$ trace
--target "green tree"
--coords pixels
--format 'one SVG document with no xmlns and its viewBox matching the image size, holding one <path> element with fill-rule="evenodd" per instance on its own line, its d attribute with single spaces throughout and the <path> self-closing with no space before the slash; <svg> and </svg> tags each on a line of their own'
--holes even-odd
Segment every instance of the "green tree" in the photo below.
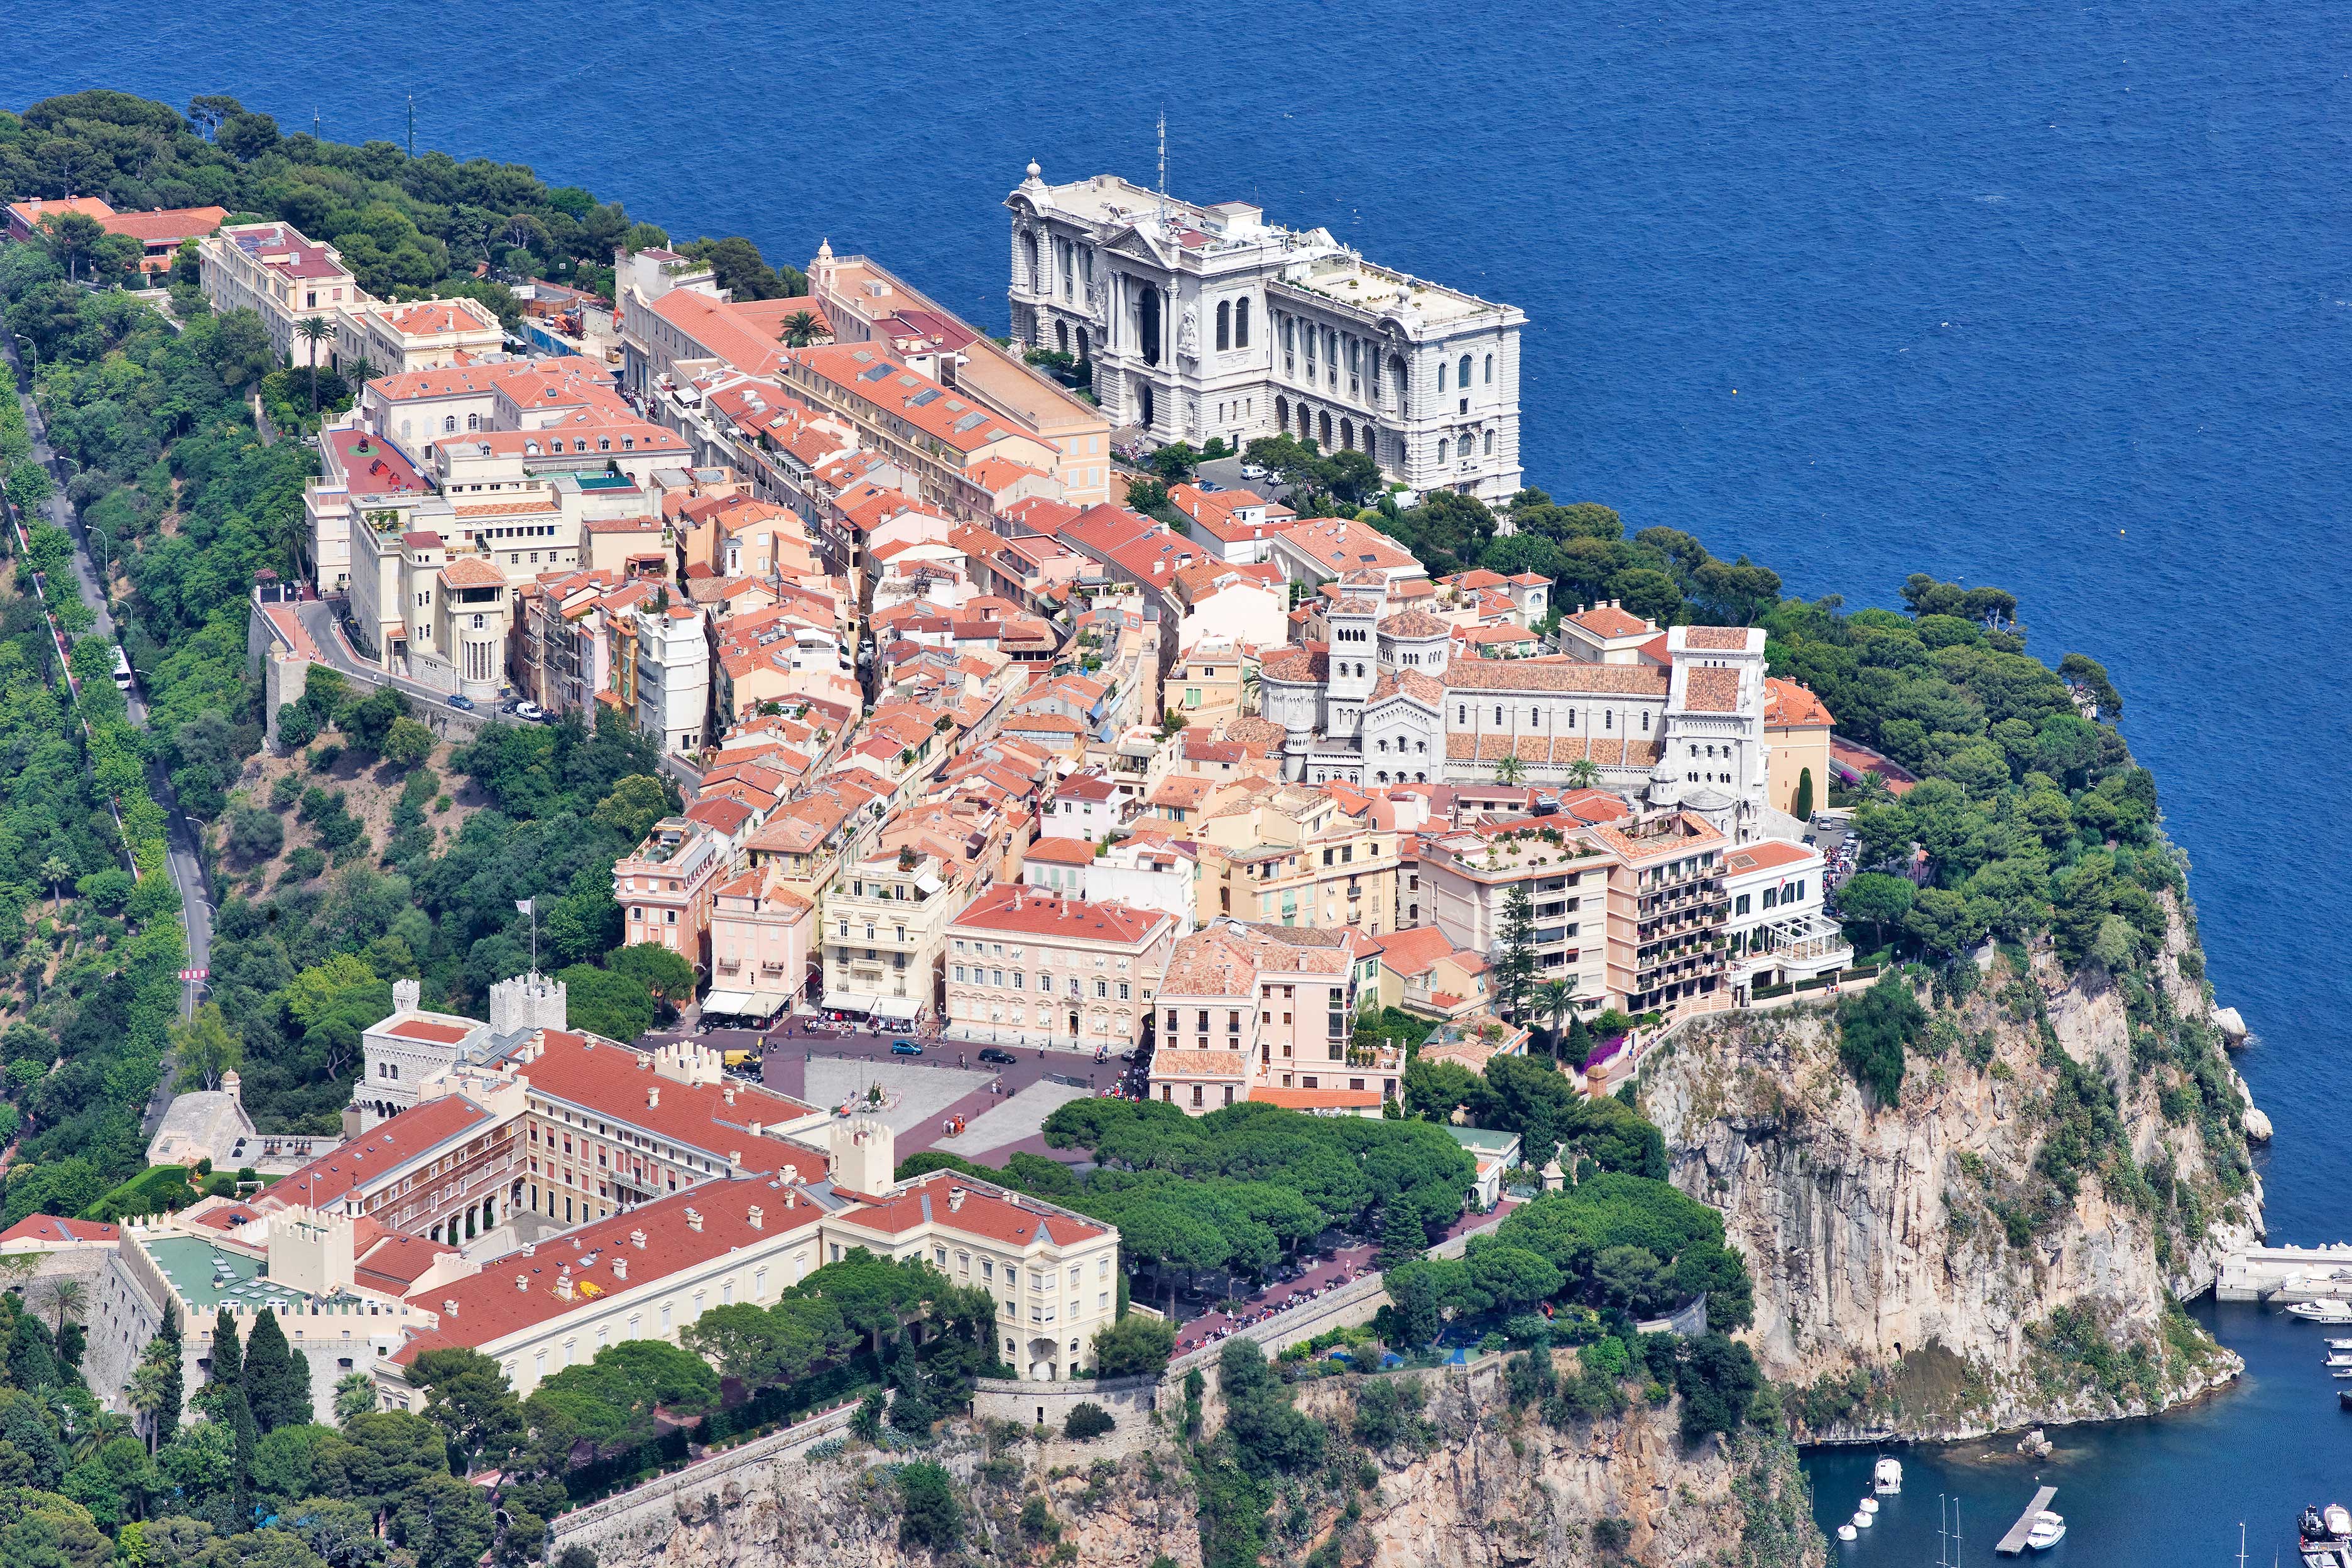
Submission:
<svg viewBox="0 0 2352 1568">
<path fill-rule="evenodd" d="M 192 1019 L 173 1026 L 170 1032 L 173 1053 L 180 1065 L 178 1086 L 181 1089 L 217 1090 L 225 1075 L 240 1068 L 244 1058 L 243 1041 L 227 1027 L 220 1005 L 208 1001 L 200 1006 Z"/>
<path fill-rule="evenodd" d="M 1801 822 L 1811 822 L 1814 808 L 1814 784 L 1810 767 L 1801 768 L 1794 796 L 1792 814 Z"/>
<path fill-rule="evenodd" d="M 1532 942 L 1534 916 L 1529 884 L 1524 880 L 1513 883 L 1506 900 L 1497 935 L 1502 952 L 1495 963 L 1495 994 L 1497 1006 L 1507 1016 L 1517 1020 L 1528 1003 L 1536 971 L 1536 957 Z"/>
<path fill-rule="evenodd" d="M 1097 1330 L 1094 1337 L 1095 1376 L 1111 1378 L 1155 1374 L 1164 1370 L 1173 1352 L 1174 1330 L 1164 1321 L 1134 1312 Z"/>
<path fill-rule="evenodd" d="M 694 969 L 679 953 L 655 942 L 629 945 L 614 950 L 606 961 L 611 972 L 637 983 L 657 999 L 674 1005 L 691 999 L 697 984 Z"/>
<path fill-rule="evenodd" d="M 803 310 L 786 317 L 782 323 L 782 340 L 789 348 L 809 347 L 827 333 L 822 320 L 813 312 Z"/>
<path fill-rule="evenodd" d="M 1497 783 L 1515 787 L 1524 782 L 1528 767 L 1523 760 L 1515 753 L 1507 753 L 1494 762 L 1493 770 Z"/>
<path fill-rule="evenodd" d="M 633 979 L 586 964 L 575 964 L 560 972 L 556 977 L 565 984 L 571 1026 L 625 1044 L 652 1028 L 655 1014 L 654 999 L 642 984 Z"/>
<path fill-rule="evenodd" d="M 1846 920 L 1869 922 L 1874 931 L 1874 947 L 1883 945 L 1887 926 L 1898 924 L 1909 911 L 1917 889 L 1906 879 L 1875 872 L 1862 872 L 1849 879 L 1838 890 L 1835 900 L 1838 913 Z"/>
<path fill-rule="evenodd" d="M 311 414 L 315 419 L 318 413 L 318 362 L 320 344 L 334 335 L 334 329 L 323 317 L 310 316 L 303 319 L 296 327 L 296 334 L 307 344 L 308 377 Z"/>
<path fill-rule="evenodd" d="M 952 1552 L 961 1543 L 964 1515 L 949 1473 L 937 1463 L 924 1461 L 904 1466 L 898 1474 L 901 1518 L 899 1539 L 901 1546 L 919 1546 L 938 1553 Z"/>
<path fill-rule="evenodd" d="M 1924 1037 L 1928 1017 L 1907 984 L 1891 973 L 1864 992 L 1842 996 L 1837 1009 L 1840 1058 L 1857 1081 L 1873 1089 L 1885 1106 L 1896 1104 L 1905 1072 L 1905 1050 Z"/>
<path fill-rule="evenodd" d="M 335 1386 L 332 1413 L 339 1423 L 349 1421 L 353 1416 L 374 1410 L 377 1406 L 377 1393 L 373 1380 L 367 1373 L 353 1372 L 340 1378 Z"/>
<path fill-rule="evenodd" d="M 452 1447 L 465 1458 L 468 1473 L 487 1463 L 499 1464 L 520 1445 L 525 1435 L 522 1409 L 499 1363 L 469 1347 L 423 1352 L 415 1360 L 409 1373 L 411 1384 L 426 1391 L 424 1415 L 446 1434 Z"/>
<path fill-rule="evenodd" d="M 266 1435 L 281 1426 L 307 1424 L 312 1415 L 308 1360 L 289 1345 L 273 1311 L 265 1308 L 256 1318 L 245 1348 L 241 1382 L 248 1406 L 260 1431 Z"/>
<path fill-rule="evenodd" d="M 612 829 L 632 847 L 642 841 L 656 822 L 667 814 L 670 807 L 667 792 L 660 780 L 643 774 L 635 774 L 616 780 L 611 790 L 595 806 L 593 820 Z"/>
<path fill-rule="evenodd" d="M 436 742 L 432 733 L 425 724 L 404 715 L 394 720 L 380 749 L 384 761 L 404 768 L 416 766 L 429 758 Z"/>
<path fill-rule="evenodd" d="M 1197 450 L 1185 441 L 1175 441 L 1160 447 L 1150 456 L 1150 467 L 1163 483 L 1170 486 L 1192 479 L 1201 459 Z"/>
</svg>

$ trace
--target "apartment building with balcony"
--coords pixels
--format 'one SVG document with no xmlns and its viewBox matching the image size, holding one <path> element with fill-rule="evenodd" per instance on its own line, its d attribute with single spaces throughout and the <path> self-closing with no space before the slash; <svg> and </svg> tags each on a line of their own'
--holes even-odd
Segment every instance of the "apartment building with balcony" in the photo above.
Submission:
<svg viewBox="0 0 2352 1568">
<path fill-rule="evenodd" d="M 502 352 L 505 333 L 498 318 L 488 307 L 467 297 L 357 305 L 345 310 L 337 322 L 333 362 L 338 369 L 364 361 L 381 376 L 460 364 Z"/>
<path fill-rule="evenodd" d="M 1728 837 L 1696 814 L 1664 804 L 1632 817 L 1586 829 L 1593 847 L 1607 857 L 1606 988 L 1610 1003 L 1633 1014 L 1655 1011 L 1709 1011 L 1732 1005 L 1728 931 L 1731 904 L 1724 884 Z"/>
<path fill-rule="evenodd" d="M 232 226 L 217 229 L 198 242 L 200 287 L 215 310 L 252 310 L 258 314 L 275 353 L 297 366 L 326 362 L 332 356 L 334 333 L 314 344 L 300 333 L 301 322 L 317 318 L 334 330 L 346 309 L 373 304 L 333 247 L 309 239 L 289 224 L 272 222 Z"/>
<path fill-rule="evenodd" d="M 839 875 L 824 911 L 824 1004 L 828 1008 L 861 1014 L 893 1022 L 909 1022 L 935 1012 L 948 927 L 962 901 L 953 878 L 935 857 L 908 850 L 847 865 Z"/>
<path fill-rule="evenodd" d="M 982 523 L 992 516 L 992 497 L 978 475 L 994 460 L 1050 471 L 1057 455 L 1046 440 L 970 397 L 957 395 L 878 347 L 836 344 L 791 351 L 782 373 L 787 390 L 816 410 L 832 415 L 856 431 L 861 447 L 912 476 L 919 501 L 955 519 Z"/>
<path fill-rule="evenodd" d="M 1501 949 L 1507 906 L 1515 890 L 1525 889 L 1530 901 L 1537 981 L 1569 981 L 1576 985 L 1579 1010 L 1590 1015 L 1612 1003 L 1607 959 L 1612 861 L 1609 854 L 1589 842 L 1574 819 L 1484 824 L 1423 837 L 1417 871 L 1421 886 L 1406 901 L 1438 929 L 1455 950 L 1492 959 Z"/>
<path fill-rule="evenodd" d="M 1351 1038 L 1360 1001 L 1355 938 L 1350 933 L 1221 919 L 1174 944 L 1158 999 L 1158 1037 L 1148 1089 L 1151 1097 L 1197 1115 L 1245 1100 L 1264 1100 L 1317 1113 L 1373 1115 L 1401 1090 L 1403 1060 L 1393 1047 L 1359 1048 Z"/>
<path fill-rule="evenodd" d="M 1219 916 L 1289 925 L 1351 929 L 1375 937 L 1398 930 L 1399 835 L 1392 826 L 1382 827 L 1370 811 L 1346 812 L 1335 793 L 1286 784 L 1209 812 L 1192 830 L 1201 847 L 1196 920 L 1202 925 Z"/>
<path fill-rule="evenodd" d="M 709 974 L 709 936 L 714 889 L 729 868 L 722 840 L 705 826 L 677 816 L 657 822 L 642 843 L 614 865 L 614 897 L 624 911 L 624 940 L 626 944 L 656 943 L 680 954 L 701 973 Z"/>
<path fill-rule="evenodd" d="M 801 997 L 812 976 L 811 956 L 816 952 L 814 900 L 793 889 L 782 868 L 772 862 L 740 871 L 720 882 L 713 890 L 710 940 L 712 954 L 711 989 L 701 1003 L 703 1016 L 727 1015 L 764 1019 Z"/>
<path fill-rule="evenodd" d="M 1176 937 L 1177 922 L 1165 913 L 1049 894 L 1018 883 L 985 889 L 949 926 L 946 993 L 950 1033 L 977 1042 L 1100 1049 L 1114 1053 L 1141 1045 L 1151 1028 L 1154 997 Z"/>
</svg>

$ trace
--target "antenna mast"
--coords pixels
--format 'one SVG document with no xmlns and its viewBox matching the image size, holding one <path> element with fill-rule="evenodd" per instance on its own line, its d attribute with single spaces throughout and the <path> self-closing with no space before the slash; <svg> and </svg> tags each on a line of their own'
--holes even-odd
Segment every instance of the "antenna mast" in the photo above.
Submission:
<svg viewBox="0 0 2352 1568">
<path fill-rule="evenodd" d="M 1166 174 L 1167 157 L 1165 110 L 1163 105 L 1158 115 L 1157 121 L 1158 157 L 1158 195 L 1160 218 L 1164 221 L 1167 216 L 1167 189 Z"/>
<path fill-rule="evenodd" d="M 413 162 L 415 155 L 415 112 L 413 93 L 406 98 L 407 135 L 406 139 L 407 155 Z"/>
</svg>

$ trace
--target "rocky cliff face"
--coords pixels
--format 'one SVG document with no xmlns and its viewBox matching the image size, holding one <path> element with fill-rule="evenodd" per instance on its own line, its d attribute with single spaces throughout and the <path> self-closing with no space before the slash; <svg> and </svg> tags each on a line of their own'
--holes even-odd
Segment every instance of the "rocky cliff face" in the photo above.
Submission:
<svg viewBox="0 0 2352 1568">
<path fill-rule="evenodd" d="M 1475 1382 L 1423 1373 L 1432 1394 L 1418 1429 L 1381 1453 L 1345 1447 L 1358 1379 L 1334 1379 L 1303 1391 L 1298 1407 L 1326 1420 L 1340 1462 L 1277 1488 L 1267 1522 L 1265 1564 L 1316 1563 L 1322 1568 L 1569 1568 L 1722 1563 L 1737 1568 L 1821 1568 L 1825 1542 L 1811 1524 L 1807 1488 L 1788 1443 L 1749 1432 L 1735 1447 L 1714 1437 L 1692 1451 L 1679 1446 L 1673 1408 L 1646 1408 L 1560 1431 L 1507 1405 L 1491 1363 Z M 1185 1455 L 1160 1428 L 1124 1434 L 1112 1447 L 1034 1443 L 968 1432 L 950 1436 L 935 1457 L 956 1477 L 965 1520 L 963 1561 L 1076 1562 L 1092 1568 L 1202 1568 L 1201 1501 Z M 901 1509 L 885 1457 L 866 1450 L 782 1468 L 740 1500 L 688 1507 L 662 1527 L 599 1544 L 600 1568 L 930 1568 L 958 1556 L 899 1544 Z"/>
<path fill-rule="evenodd" d="M 1680 1037 L 1643 1069 L 1641 1106 L 1664 1130 L 1678 1186 L 1718 1209 L 1757 1278 L 1755 1351 L 1769 1373 L 1801 1386 L 1794 1406 L 1811 1437 L 1960 1436 L 2038 1422 L 2145 1413 L 2190 1397 L 2236 1374 L 2239 1364 L 2168 1303 L 2209 1286 L 2218 1258 L 2260 1233 L 2260 1190 L 2245 1157 L 2242 1083 L 2226 1064 L 2202 985 L 2182 977 L 2193 934 L 2175 911 L 2166 951 L 2145 975 L 2066 974 L 2050 952 L 1984 954 L 1971 994 L 1937 994 L 1922 1045 L 1909 1053 L 1898 1104 L 1880 1105 L 1841 1064 L 1835 1016 L 1828 1006 L 1727 1016 Z"/>
</svg>

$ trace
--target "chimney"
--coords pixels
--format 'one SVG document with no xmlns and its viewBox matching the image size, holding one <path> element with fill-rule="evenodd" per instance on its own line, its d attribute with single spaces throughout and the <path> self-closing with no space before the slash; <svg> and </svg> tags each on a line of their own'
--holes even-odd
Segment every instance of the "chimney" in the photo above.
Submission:
<svg viewBox="0 0 2352 1568">
<path fill-rule="evenodd" d="M 459 1304 L 455 1299 L 446 1299 L 442 1304 L 444 1312 L 451 1318 L 456 1318 L 459 1312 Z"/>
<path fill-rule="evenodd" d="M 763 1123 L 755 1121 L 750 1123 L 749 1130 L 751 1135 L 756 1138 L 761 1135 Z"/>
<path fill-rule="evenodd" d="M 519 1292 L 528 1292 L 528 1281 L 526 1276 L 519 1274 L 515 1278 L 515 1287 Z"/>
<path fill-rule="evenodd" d="M 689 1206 L 684 1212 L 689 1229 L 698 1233 L 703 1230 L 703 1218 L 698 1210 Z"/>
<path fill-rule="evenodd" d="M 748 1214 L 748 1222 L 754 1230 L 763 1229 L 763 1210 L 761 1205 L 751 1205 Z"/>
<path fill-rule="evenodd" d="M 735 1087 L 730 1083 L 722 1087 L 722 1096 L 724 1103 L 731 1106 L 735 1101 Z"/>
<path fill-rule="evenodd" d="M 575 1292 L 573 1284 L 567 1274 L 557 1281 L 554 1289 L 558 1298 L 567 1302 L 574 1300 Z"/>
<path fill-rule="evenodd" d="M 614 1276 L 616 1280 L 625 1280 L 627 1277 L 627 1262 L 625 1258 L 615 1257 L 611 1265 Z"/>
<path fill-rule="evenodd" d="M 966 1190 L 961 1187 L 950 1187 L 949 1194 L 949 1208 L 950 1213 L 959 1212 L 966 1197 Z"/>
<path fill-rule="evenodd" d="M 658 1107 L 660 1090 L 657 1084 L 649 1087 L 646 1098 L 646 1104 L 649 1109 Z"/>
<path fill-rule="evenodd" d="M 793 1163 L 787 1163 L 782 1166 L 781 1173 L 782 1181 L 789 1184 L 797 1184 L 800 1180 L 797 1165 Z"/>
<path fill-rule="evenodd" d="M 643 1250 L 646 1248 L 646 1235 L 642 1229 L 632 1229 L 629 1239 L 630 1245 L 636 1249 Z"/>
</svg>

